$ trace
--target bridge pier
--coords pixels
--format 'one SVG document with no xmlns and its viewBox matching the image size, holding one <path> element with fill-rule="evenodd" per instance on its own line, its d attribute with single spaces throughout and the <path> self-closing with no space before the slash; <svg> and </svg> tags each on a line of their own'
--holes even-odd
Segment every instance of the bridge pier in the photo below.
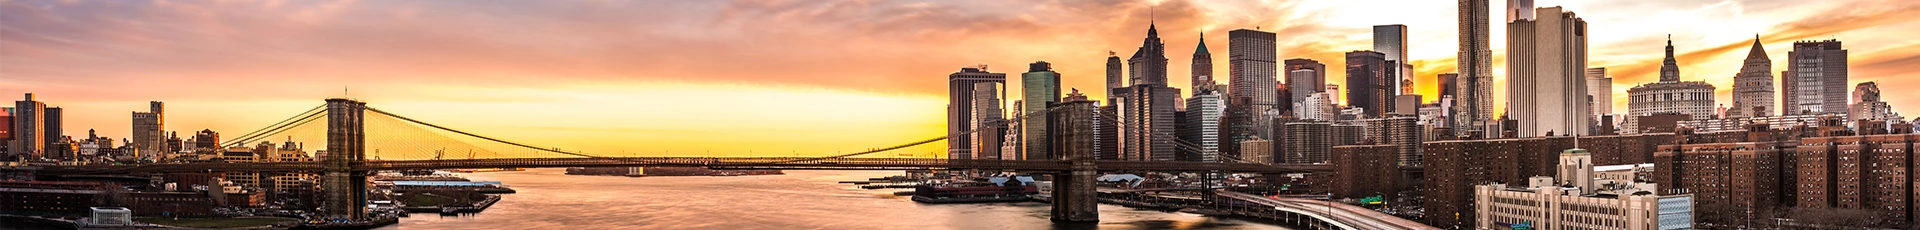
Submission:
<svg viewBox="0 0 1920 230">
<path fill-rule="evenodd" d="M 342 98 L 326 99 L 326 107 L 328 119 L 326 153 L 320 160 L 323 167 L 322 187 L 325 197 L 322 207 L 327 217 L 332 218 L 361 219 L 365 217 L 365 210 L 367 187 L 367 170 L 354 170 L 353 165 L 365 159 L 365 137 L 363 117 L 366 103 Z"/>
<path fill-rule="evenodd" d="M 1054 181 L 1055 185 L 1052 194 L 1053 198 L 1051 214 L 1053 222 L 1098 222 L 1099 218 L 1097 192 L 1095 188 L 1096 179 L 1099 175 L 1096 167 L 1092 161 L 1086 160 L 1074 160 L 1072 164 L 1073 170 L 1054 175 Z"/>
</svg>

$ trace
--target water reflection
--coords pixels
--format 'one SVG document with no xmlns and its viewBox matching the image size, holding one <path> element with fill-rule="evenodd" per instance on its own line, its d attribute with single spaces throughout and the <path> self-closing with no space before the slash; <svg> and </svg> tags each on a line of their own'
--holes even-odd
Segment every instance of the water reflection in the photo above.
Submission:
<svg viewBox="0 0 1920 230">
<path fill-rule="evenodd" d="M 1221 229 L 1288 229 L 1266 223 L 1182 213 L 1141 210 L 1101 204 L 1101 223 L 1071 224 L 1052 223 L 1048 218 L 1050 207 L 1043 203 L 946 204 L 930 205 L 911 202 L 908 197 L 890 194 L 896 190 L 865 190 L 836 182 L 887 176 L 898 173 L 887 171 L 787 171 L 788 175 L 724 177 L 651 177 L 577 176 L 563 175 L 563 169 L 532 169 L 527 171 L 475 173 L 466 175 L 473 180 L 501 181 L 519 191 L 478 215 L 444 216 L 423 213 L 402 220 L 401 224 L 386 229 L 720 229 L 734 230 L 755 229 Z"/>
</svg>

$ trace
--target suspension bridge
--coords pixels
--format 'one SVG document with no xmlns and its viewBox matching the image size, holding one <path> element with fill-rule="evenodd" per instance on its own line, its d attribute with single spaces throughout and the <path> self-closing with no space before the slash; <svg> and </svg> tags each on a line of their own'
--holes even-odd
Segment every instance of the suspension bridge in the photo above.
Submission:
<svg viewBox="0 0 1920 230">
<path fill-rule="evenodd" d="M 1271 174 L 1328 172 L 1333 169 L 1328 165 L 1275 165 L 1250 163 L 1227 154 L 1218 154 L 1222 160 L 1217 162 L 1135 161 L 1095 160 L 1090 156 L 1051 156 L 1051 160 L 1012 160 L 873 157 L 869 155 L 933 143 L 956 136 L 965 136 L 981 129 L 845 154 L 820 157 L 638 157 L 605 156 L 525 144 L 425 122 L 367 106 L 364 102 L 348 99 L 326 99 L 326 104 L 222 143 L 226 146 L 239 146 L 283 136 L 293 142 L 295 136 L 310 142 L 325 142 L 325 148 L 316 152 L 314 162 L 171 162 L 131 165 L 42 166 L 41 171 L 56 174 L 83 174 L 191 172 L 313 172 L 321 175 L 321 186 L 325 193 L 322 210 L 330 216 L 357 219 L 363 217 L 368 173 L 372 171 L 390 170 L 476 168 L 687 166 L 728 169 L 877 170 L 970 169 L 1015 171 L 1055 175 L 1054 220 L 1075 222 L 1098 221 L 1093 179 L 1102 172 L 1206 172 Z M 1167 135 L 1149 135 L 1153 138 L 1173 139 L 1176 147 L 1189 151 L 1199 151 L 1198 146 Z M 1049 111 L 1034 112 L 1009 119 L 1014 122 L 1044 114 Z M 465 159 L 446 159 L 447 150 L 466 153 Z M 395 160 L 383 160 L 380 150 L 391 153 Z M 368 159 L 368 146 L 375 146 L 374 159 Z M 1120 122 L 1108 115 L 1106 121 Z"/>
</svg>

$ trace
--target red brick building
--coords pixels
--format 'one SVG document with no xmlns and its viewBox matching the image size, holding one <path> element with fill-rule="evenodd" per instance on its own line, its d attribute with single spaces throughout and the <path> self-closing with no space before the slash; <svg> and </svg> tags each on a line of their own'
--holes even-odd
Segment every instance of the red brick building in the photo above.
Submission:
<svg viewBox="0 0 1920 230">
<path fill-rule="evenodd" d="M 1338 166 L 1333 174 L 1331 192 L 1333 198 L 1358 198 L 1379 195 L 1393 196 L 1397 191 L 1396 179 L 1399 174 L 1399 169 L 1396 165 L 1398 146 L 1394 145 L 1348 145 L 1333 147 L 1330 155 L 1332 164 Z"/>
</svg>

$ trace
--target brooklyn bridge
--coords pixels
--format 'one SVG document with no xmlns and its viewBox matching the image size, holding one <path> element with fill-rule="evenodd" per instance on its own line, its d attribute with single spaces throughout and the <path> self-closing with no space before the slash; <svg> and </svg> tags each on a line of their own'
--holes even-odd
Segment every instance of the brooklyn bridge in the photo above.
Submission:
<svg viewBox="0 0 1920 230">
<path fill-rule="evenodd" d="M 1108 172 L 1169 172 L 1278 174 L 1331 172 L 1333 166 L 1322 164 L 1303 165 L 1250 163 L 1222 153 L 1220 162 L 1095 160 L 1090 154 L 1057 153 L 1047 160 L 951 159 L 884 157 L 880 153 L 933 143 L 969 133 L 955 133 L 889 146 L 830 156 L 813 157 L 761 156 L 729 157 L 641 157 L 600 155 L 525 144 L 425 122 L 381 110 L 352 99 L 327 99 L 324 105 L 223 143 L 227 146 L 240 146 L 274 137 L 303 132 L 324 136 L 325 147 L 312 162 L 171 162 L 125 165 L 92 165 L 42 166 L 35 170 L 50 174 L 100 174 L 190 172 L 310 172 L 320 175 L 324 199 L 321 210 L 331 217 L 364 218 L 369 173 L 375 171 L 474 168 L 689 166 L 719 169 L 874 170 L 978 170 L 1009 171 L 1053 176 L 1055 183 L 1052 193 L 1053 219 L 1057 221 L 1081 222 L 1098 220 L 1095 177 Z M 382 140 L 385 148 L 406 150 L 368 157 L 369 136 L 382 136 L 382 132 L 411 133 L 441 133 L 447 135 L 416 135 L 406 140 Z M 1293 213 L 1305 225 L 1332 228 L 1353 228 L 1340 222 L 1335 215 L 1310 215 Z M 468 149 L 467 156 L 450 157 L 443 151 L 449 147 Z M 1199 151 L 1192 143 L 1176 141 L 1179 148 Z M 488 156 L 474 156 L 473 151 L 489 152 Z M 448 141 L 455 137 L 478 141 Z M 1024 116 L 1033 116 L 1047 111 L 1039 111 Z M 1248 201 L 1238 203 L 1276 201 Z"/>
</svg>

